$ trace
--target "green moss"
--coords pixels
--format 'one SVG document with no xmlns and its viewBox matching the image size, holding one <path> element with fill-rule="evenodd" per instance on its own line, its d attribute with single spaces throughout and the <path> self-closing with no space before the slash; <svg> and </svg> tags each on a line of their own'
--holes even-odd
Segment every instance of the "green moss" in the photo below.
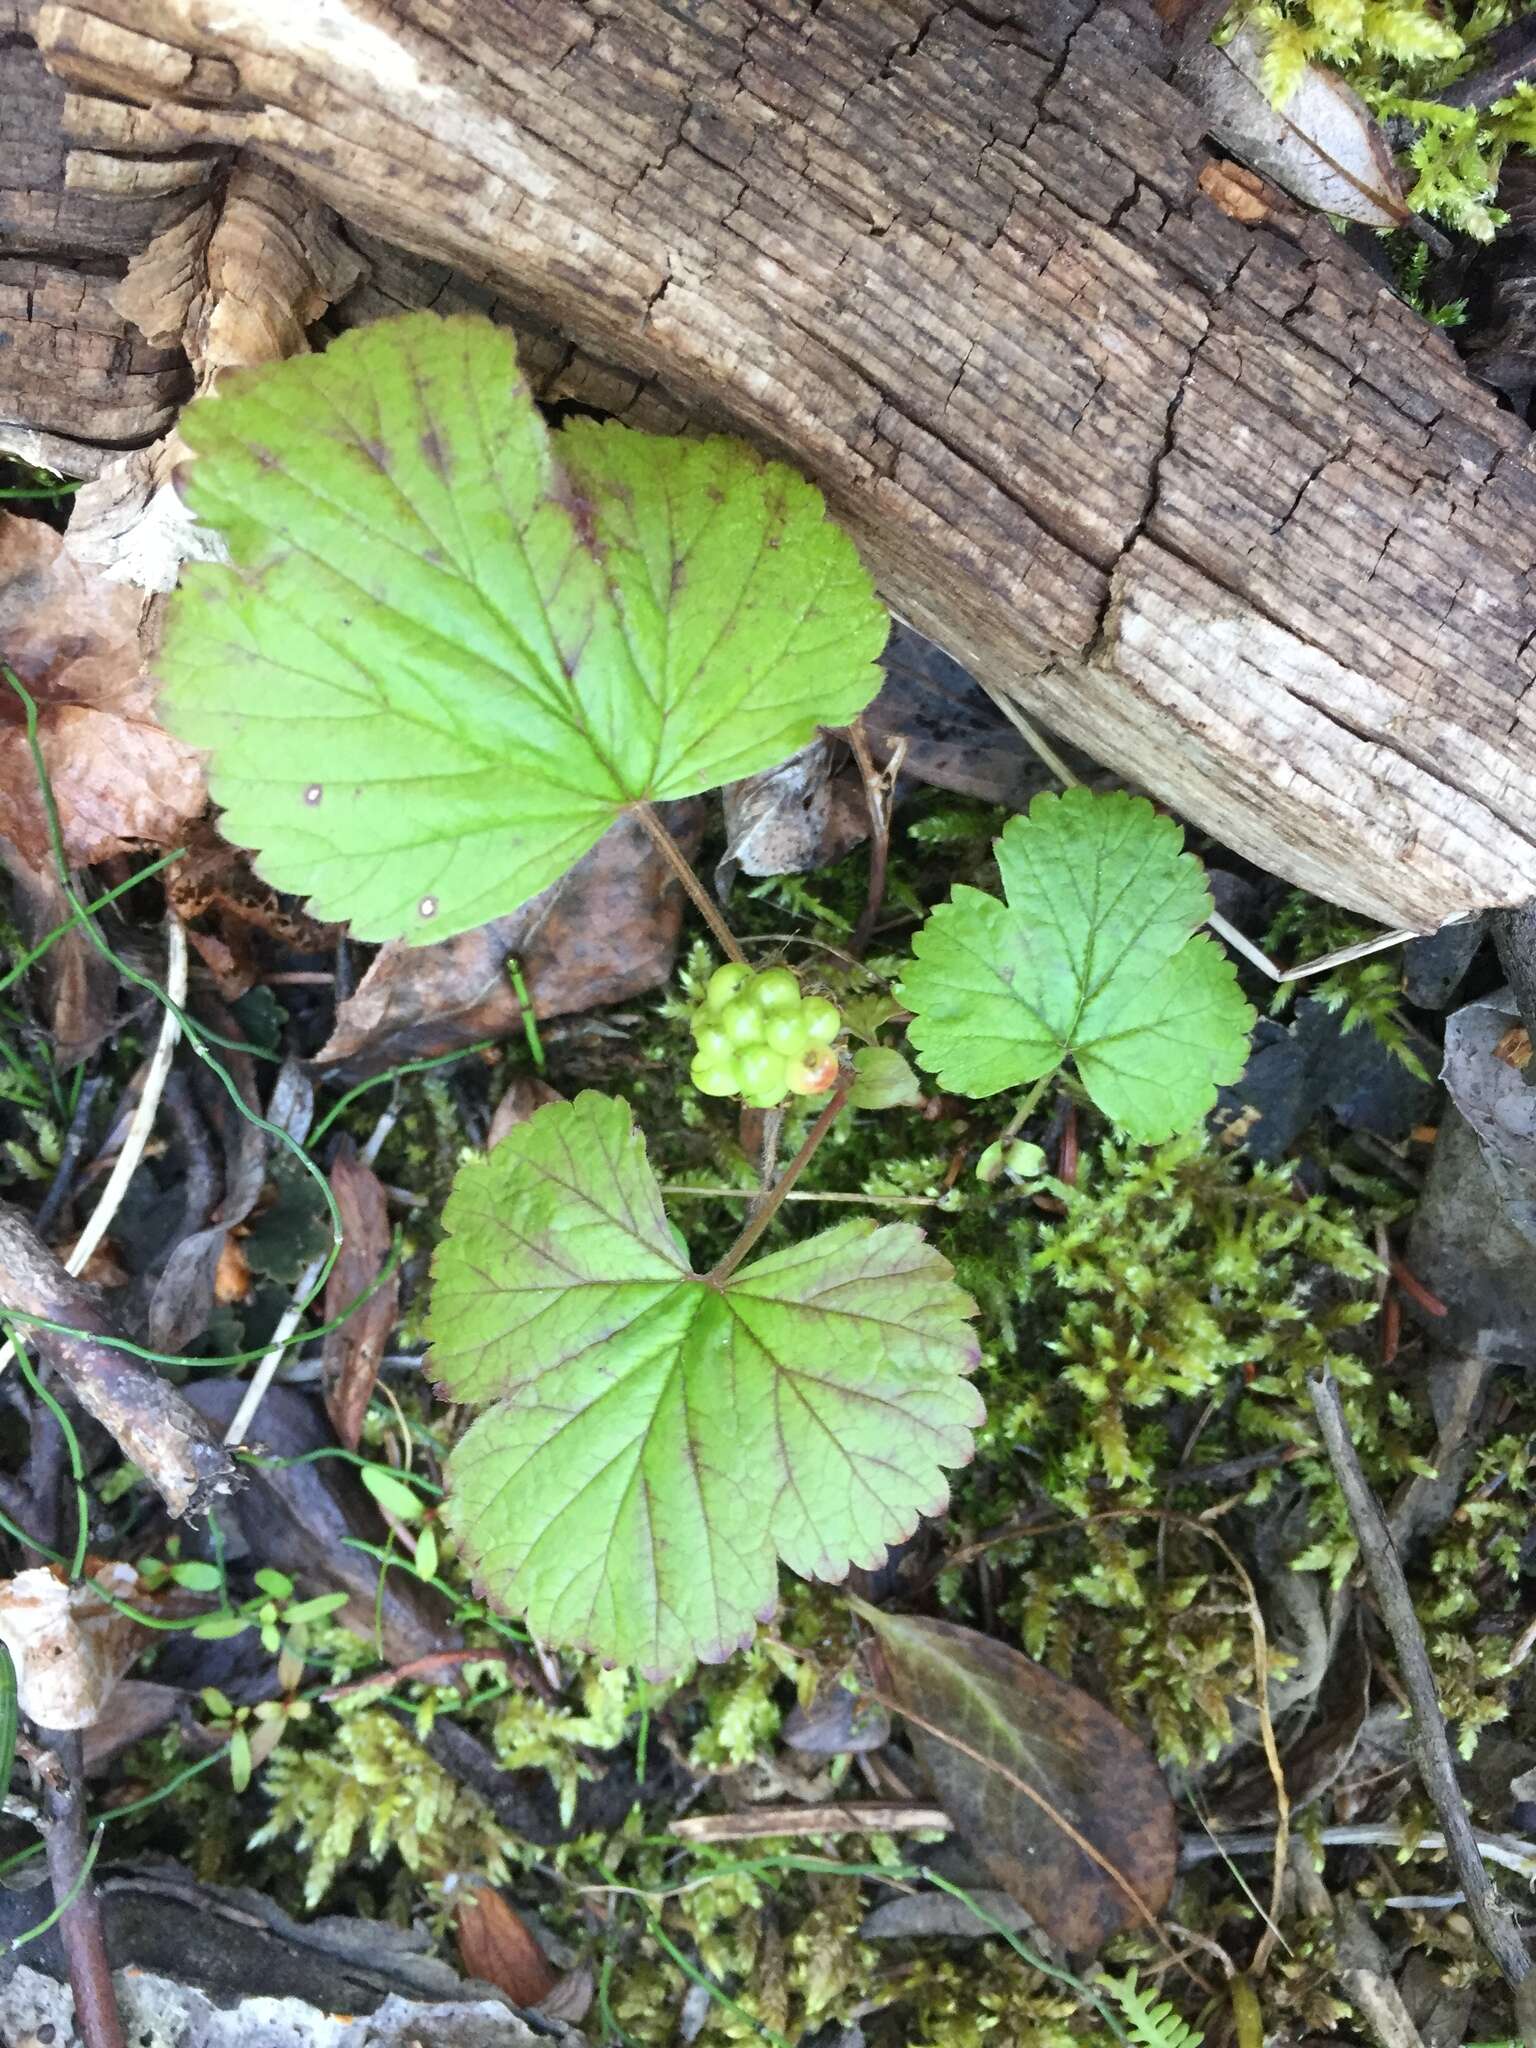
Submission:
<svg viewBox="0 0 1536 2048">
<path fill-rule="evenodd" d="M 444 1772 L 387 1709 L 364 1706 L 338 1712 L 318 1743 L 286 1744 L 270 1760 L 260 1783 L 273 1807 L 268 1821 L 249 1840 L 252 1848 L 288 1835 L 307 1862 L 303 1903 L 313 1910 L 327 1894 L 342 1869 L 359 1853 L 376 1863 L 393 1853 L 416 1878 L 436 1879 L 453 1870 L 469 1870 L 495 1884 L 507 1878 L 503 1831 L 483 1803 Z"/>
</svg>

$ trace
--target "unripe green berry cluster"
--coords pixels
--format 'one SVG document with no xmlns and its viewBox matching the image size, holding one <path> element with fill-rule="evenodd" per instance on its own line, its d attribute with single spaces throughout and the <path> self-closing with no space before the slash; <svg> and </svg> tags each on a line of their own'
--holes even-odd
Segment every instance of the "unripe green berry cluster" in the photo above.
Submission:
<svg viewBox="0 0 1536 2048">
<path fill-rule="evenodd" d="M 821 996 L 803 996 L 794 973 L 782 966 L 754 973 L 747 965 L 732 963 L 717 968 L 709 980 L 704 1000 L 690 1022 L 698 1049 L 689 1074 L 702 1093 L 714 1096 L 740 1095 L 749 1106 L 766 1109 L 780 1104 L 788 1093 L 811 1095 L 824 1093 L 836 1079 L 838 1062 L 831 1048 L 843 1022 L 836 1006 Z"/>
</svg>

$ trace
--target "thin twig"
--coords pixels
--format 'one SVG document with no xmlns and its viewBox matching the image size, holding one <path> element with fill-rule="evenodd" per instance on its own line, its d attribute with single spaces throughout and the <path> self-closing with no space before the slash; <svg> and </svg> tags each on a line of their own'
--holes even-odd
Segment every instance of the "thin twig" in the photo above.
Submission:
<svg viewBox="0 0 1536 2048">
<path fill-rule="evenodd" d="M 167 988 L 169 1003 L 164 1010 L 159 1037 L 124 1142 L 95 1209 L 63 1266 L 67 1274 L 77 1278 L 84 1270 L 114 1220 L 146 1150 L 180 1035 L 180 1014 L 187 994 L 188 951 L 184 927 L 173 912 L 167 918 L 168 943 Z M 14 1359 L 14 1346 L 8 1342 L 0 1350 L 0 1373 Z"/>
<path fill-rule="evenodd" d="M 1411 1830 L 1395 1822 L 1343 1823 L 1324 1826 L 1312 1837 L 1323 1847 L 1378 1847 L 1406 1849 L 1413 1853 L 1444 1853 L 1447 1839 L 1440 1831 Z M 1181 1838 L 1180 1863 L 1182 1869 L 1215 1858 L 1272 1856 L 1277 1835 L 1271 1828 L 1235 1833 L 1217 1832 Z M 1536 1843 L 1519 1838 L 1475 1832 L 1473 1838 L 1480 1857 L 1510 1870 L 1530 1882 L 1536 1882 Z"/>
<path fill-rule="evenodd" d="M 79 1732 L 37 1729 L 37 1736 L 48 1752 L 38 1762 L 42 1832 L 73 1996 L 76 2028 L 84 2048 L 125 2048 L 125 2037 L 113 1986 L 98 1896 L 90 1879 L 84 1812 L 83 1739 Z"/>
<path fill-rule="evenodd" d="M 1360 1547 L 1362 1561 L 1397 1656 L 1399 1672 L 1412 1708 L 1413 1749 L 1420 1777 L 1440 1819 L 1452 1862 L 1466 1895 L 1469 1914 L 1485 1946 L 1514 1992 L 1517 2023 L 1528 2048 L 1536 2041 L 1536 1981 L 1529 1953 L 1511 1910 L 1500 1900 L 1482 1858 L 1456 1775 L 1453 1755 L 1424 1639 L 1402 1567 L 1381 1509 L 1360 1467 L 1335 1379 L 1326 1374 L 1308 1379 L 1308 1388 L 1329 1458 Z"/>
<path fill-rule="evenodd" d="M 851 1080 L 840 1080 L 832 1096 L 811 1127 L 800 1149 L 784 1170 L 761 1206 L 754 1210 L 734 1244 L 708 1276 L 713 1284 L 720 1285 L 733 1273 L 761 1237 L 779 1208 L 808 1164 L 846 1102 L 851 1085 Z"/>
<path fill-rule="evenodd" d="M 34 1228 L 46 1240 L 72 1197 L 90 1130 L 90 1125 L 96 1102 L 104 1085 L 104 1076 L 94 1076 L 84 1081 L 66 1134 L 52 1182 L 34 1215 Z"/>
<path fill-rule="evenodd" d="M 639 802 L 632 806 L 633 812 L 704 918 L 721 950 L 734 962 L 745 964 L 745 957 L 715 903 L 652 805 L 646 802 Z"/>
</svg>

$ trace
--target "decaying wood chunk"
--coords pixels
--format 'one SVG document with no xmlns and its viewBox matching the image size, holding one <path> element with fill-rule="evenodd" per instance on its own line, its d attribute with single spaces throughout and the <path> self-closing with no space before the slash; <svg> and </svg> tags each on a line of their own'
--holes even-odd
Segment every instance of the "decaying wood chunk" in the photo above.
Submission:
<svg viewBox="0 0 1536 2048">
<path fill-rule="evenodd" d="M 54 80 L 129 108 L 110 117 L 166 162 L 222 149 L 278 166 L 348 223 L 499 292 L 632 389 L 746 432 L 816 476 L 860 542 L 894 608 L 1006 694 L 1263 865 L 1385 920 L 1426 928 L 1463 909 L 1536 895 L 1536 616 L 1530 542 L 1536 490 L 1528 436 L 1317 219 L 1231 220 L 1200 193 L 1201 118 L 1168 80 L 1170 59 L 1145 0 L 1036 0 L 1019 7 L 887 0 L 694 0 L 219 0 L 48 0 L 34 30 Z M 76 174 L 100 183 L 105 134 Z"/>
</svg>

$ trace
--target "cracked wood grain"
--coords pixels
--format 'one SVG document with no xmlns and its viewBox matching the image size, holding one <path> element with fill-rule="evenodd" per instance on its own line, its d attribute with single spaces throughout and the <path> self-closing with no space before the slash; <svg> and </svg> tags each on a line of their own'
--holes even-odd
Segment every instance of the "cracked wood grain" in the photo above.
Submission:
<svg viewBox="0 0 1536 2048">
<path fill-rule="evenodd" d="M 1282 203 L 1256 226 L 1231 221 L 1198 192 L 1202 122 L 1168 78 L 1173 58 L 1145 1 L 692 0 L 47 0 L 32 28 L 51 78 L 69 90 L 72 177 L 140 133 L 139 158 L 260 157 L 341 214 L 358 245 L 404 249 L 391 281 L 360 293 L 386 302 L 416 258 L 517 308 L 550 372 L 750 435 L 815 476 L 858 539 L 895 610 L 1037 716 L 1262 865 L 1387 922 L 1428 929 L 1457 912 L 1536 896 L 1536 609 L 1529 542 L 1536 491 L 1528 434 L 1319 222 Z"/>
</svg>

